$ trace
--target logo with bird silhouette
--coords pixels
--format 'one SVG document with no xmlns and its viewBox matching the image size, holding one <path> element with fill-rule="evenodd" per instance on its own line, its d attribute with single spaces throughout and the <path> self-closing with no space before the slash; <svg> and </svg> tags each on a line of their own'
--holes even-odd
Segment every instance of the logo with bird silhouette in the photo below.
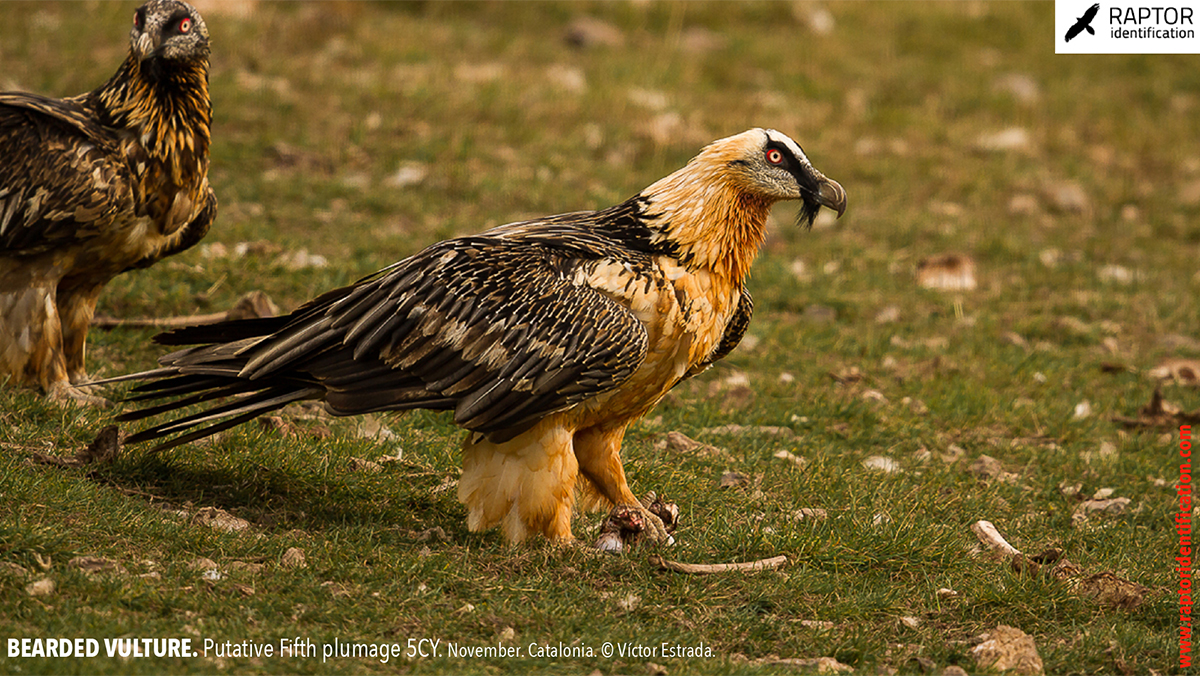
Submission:
<svg viewBox="0 0 1200 676">
<path fill-rule="evenodd" d="M 1069 42 L 1085 30 L 1090 34 L 1095 35 L 1095 31 L 1091 25 L 1099 11 L 1100 7 L 1100 3 L 1095 3 L 1088 8 L 1082 16 L 1078 18 L 1074 24 L 1069 28 L 1065 36 L 1065 41 Z"/>
</svg>

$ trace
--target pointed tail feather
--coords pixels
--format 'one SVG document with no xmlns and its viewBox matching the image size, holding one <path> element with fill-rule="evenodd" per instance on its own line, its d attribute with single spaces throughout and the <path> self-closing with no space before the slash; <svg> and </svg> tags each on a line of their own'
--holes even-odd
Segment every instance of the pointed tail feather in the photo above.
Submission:
<svg viewBox="0 0 1200 676">
<path fill-rule="evenodd" d="M 220 432 L 296 401 L 315 398 L 323 393 L 323 389 L 314 387 L 298 389 L 279 386 L 264 389 L 245 397 L 143 430 L 127 438 L 126 443 L 136 443 L 157 439 L 182 432 L 191 431 L 154 447 L 153 451 L 163 450 Z M 155 408 L 158 413 L 218 397 L 226 396 L 232 389 L 241 387 L 243 383 L 234 382 L 222 389 L 201 393 L 183 400 L 173 401 Z M 144 417 L 141 411 L 134 411 L 117 418 L 123 420 Z M 194 429 L 205 423 L 225 419 L 219 423 Z"/>
</svg>

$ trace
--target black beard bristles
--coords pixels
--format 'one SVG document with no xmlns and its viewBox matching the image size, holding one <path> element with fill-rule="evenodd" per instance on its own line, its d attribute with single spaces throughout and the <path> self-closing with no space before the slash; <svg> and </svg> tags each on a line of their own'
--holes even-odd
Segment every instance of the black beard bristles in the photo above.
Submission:
<svg viewBox="0 0 1200 676">
<path fill-rule="evenodd" d="M 801 209 L 797 212 L 796 223 L 797 227 L 801 227 L 807 230 L 811 230 L 816 217 L 821 208 L 821 205 L 810 201 L 806 199 L 801 199 Z"/>
</svg>

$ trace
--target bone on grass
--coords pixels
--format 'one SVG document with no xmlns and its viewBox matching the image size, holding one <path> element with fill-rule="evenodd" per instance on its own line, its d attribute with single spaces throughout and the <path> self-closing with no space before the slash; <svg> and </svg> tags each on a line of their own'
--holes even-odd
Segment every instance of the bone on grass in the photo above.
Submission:
<svg viewBox="0 0 1200 676">
<path fill-rule="evenodd" d="M 616 505 L 601 525 L 601 533 L 595 544 L 596 549 L 619 553 L 627 547 L 632 547 L 642 540 L 646 529 L 646 523 L 642 512 L 629 505 Z M 661 519 L 668 536 L 673 535 L 678 524 L 679 508 L 675 503 L 668 503 L 651 491 L 641 499 L 642 508 Z M 667 542 L 673 543 L 673 539 Z"/>
<path fill-rule="evenodd" d="M 1153 590 L 1135 582 L 1121 578 L 1110 572 L 1087 574 L 1083 568 L 1064 557 L 1060 549 L 1050 548 L 1037 555 L 1026 556 L 1007 542 L 990 522 L 981 520 L 970 526 L 981 542 L 1004 558 L 1008 559 L 1014 572 L 1032 575 L 1043 575 L 1066 584 L 1075 593 L 1095 600 L 1102 605 L 1125 610 L 1132 610 L 1138 607 Z"/>
<path fill-rule="evenodd" d="M 692 564 L 666 560 L 656 555 L 652 555 L 649 560 L 652 564 L 669 571 L 695 575 L 712 574 L 731 572 L 753 572 L 778 568 L 786 565 L 788 558 L 783 555 L 755 561 L 712 564 Z"/>
<path fill-rule="evenodd" d="M 76 452 L 73 457 L 65 458 L 37 452 L 33 452 L 32 460 L 37 463 L 51 465 L 59 467 L 81 467 L 94 464 L 103 464 L 112 462 L 117 458 L 122 447 L 121 434 L 117 426 L 111 425 L 102 429 L 90 444 Z"/>
<path fill-rule="evenodd" d="M 980 541 L 991 550 L 1008 557 L 1020 556 L 1021 552 L 1007 542 L 991 522 L 984 520 L 980 520 L 971 525 L 971 529 Z"/>
<path fill-rule="evenodd" d="M 178 328 L 235 320 L 269 317 L 279 314 L 279 309 L 269 297 L 261 291 L 252 291 L 239 299 L 230 310 L 223 312 L 170 317 L 130 318 L 125 319 L 105 316 L 95 316 L 90 324 L 96 328 L 107 329 L 122 327 Z"/>
</svg>

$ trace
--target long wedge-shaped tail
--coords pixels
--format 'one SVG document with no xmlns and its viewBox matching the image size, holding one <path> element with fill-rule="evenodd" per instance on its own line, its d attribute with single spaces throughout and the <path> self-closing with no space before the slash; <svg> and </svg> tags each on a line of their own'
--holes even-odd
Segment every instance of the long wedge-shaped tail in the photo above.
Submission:
<svg viewBox="0 0 1200 676">
<path fill-rule="evenodd" d="M 166 400 L 162 403 L 127 412 L 116 418 L 121 421 L 136 421 L 192 406 L 228 400 L 199 412 L 155 425 L 128 437 L 126 443 L 143 442 L 178 435 L 154 447 L 154 451 L 164 450 L 220 432 L 296 401 L 320 398 L 325 389 L 307 379 L 294 377 L 254 380 L 238 376 L 247 360 L 243 353 L 285 323 L 283 317 L 226 322 L 214 325 L 185 328 L 155 336 L 156 343 L 172 344 L 217 343 L 203 347 L 194 347 L 166 355 L 159 360 L 168 366 L 100 381 L 106 383 L 134 380 L 148 381 L 134 388 L 127 401 L 136 403 Z"/>
</svg>

